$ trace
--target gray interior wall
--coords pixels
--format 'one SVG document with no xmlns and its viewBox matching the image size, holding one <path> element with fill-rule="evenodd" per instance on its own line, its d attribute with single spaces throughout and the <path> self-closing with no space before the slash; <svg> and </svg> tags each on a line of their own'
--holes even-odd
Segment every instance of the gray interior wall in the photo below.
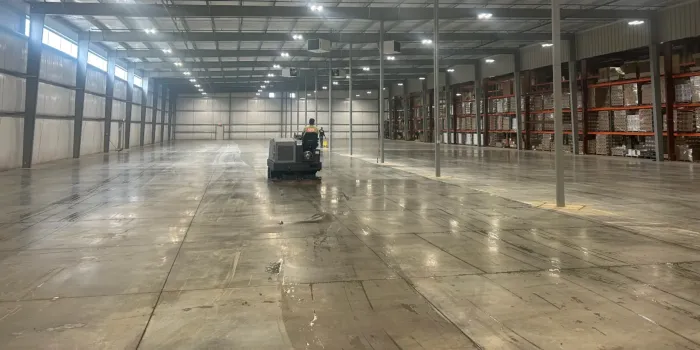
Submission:
<svg viewBox="0 0 700 350">
<path fill-rule="evenodd" d="M 239 139 L 267 139 L 281 136 L 282 124 L 289 125 L 289 111 L 285 113 L 284 122 L 282 112 L 282 100 L 277 92 L 275 98 L 258 97 L 253 93 L 234 93 L 232 94 L 217 94 L 204 97 L 200 95 L 192 95 L 178 96 L 177 105 L 175 134 L 177 139 L 197 139 L 212 140 L 217 138 L 217 128 L 224 128 L 224 138 Z M 368 95 L 366 90 L 355 91 L 357 96 L 353 96 L 353 134 L 355 138 L 376 138 L 378 130 L 378 108 L 377 91 L 372 89 Z M 335 138 L 347 138 L 349 131 L 349 111 L 348 90 L 333 91 L 333 130 Z M 298 131 L 305 125 L 305 120 L 316 117 L 315 101 L 312 96 L 308 101 L 300 100 L 294 100 L 290 108 L 287 100 L 287 111 L 291 108 L 291 130 Z M 328 95 L 326 91 L 321 91 L 318 97 L 318 111 L 317 124 L 329 133 Z M 299 111 L 299 125 L 297 125 L 297 107 Z"/>
</svg>

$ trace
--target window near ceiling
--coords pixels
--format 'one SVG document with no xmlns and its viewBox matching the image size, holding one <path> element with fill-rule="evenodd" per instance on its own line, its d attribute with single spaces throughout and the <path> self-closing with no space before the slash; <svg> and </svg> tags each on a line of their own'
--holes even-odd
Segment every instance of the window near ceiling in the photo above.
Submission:
<svg viewBox="0 0 700 350">
<path fill-rule="evenodd" d="M 138 87 L 143 87 L 143 79 L 140 77 L 136 75 L 134 75 L 134 85 Z"/>
<path fill-rule="evenodd" d="M 127 71 L 123 68 L 119 66 L 116 66 L 115 69 L 115 77 L 119 78 L 126 81 L 127 79 Z"/>
<path fill-rule="evenodd" d="M 106 72 L 107 70 L 107 63 L 106 59 L 103 58 L 96 54 L 92 52 L 88 52 L 88 56 L 87 61 L 88 64 Z"/>
<path fill-rule="evenodd" d="M 44 27 L 42 41 L 44 44 L 56 49 L 69 55 L 77 59 L 77 54 L 78 48 L 75 43 L 54 31 L 49 28 Z"/>
<path fill-rule="evenodd" d="M 25 21 L 25 25 L 24 33 L 27 38 L 30 34 L 30 22 L 29 18 L 26 18 Z"/>
</svg>

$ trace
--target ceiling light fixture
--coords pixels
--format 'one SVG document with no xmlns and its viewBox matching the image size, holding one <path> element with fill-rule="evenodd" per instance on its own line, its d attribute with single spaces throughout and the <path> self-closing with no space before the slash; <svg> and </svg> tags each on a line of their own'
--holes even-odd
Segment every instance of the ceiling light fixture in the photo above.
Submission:
<svg viewBox="0 0 700 350">
<path fill-rule="evenodd" d="M 490 59 L 485 59 L 485 62 L 490 64 L 496 62 L 494 61 L 496 60 L 492 59 L 488 58 Z"/>
<path fill-rule="evenodd" d="M 156 34 L 157 32 L 158 31 L 154 28 L 150 28 L 148 29 L 144 29 L 145 33 L 150 34 Z"/>
<path fill-rule="evenodd" d="M 197 80 L 193 78 L 188 80 L 191 81 L 189 82 L 195 83 L 196 81 Z"/>
<path fill-rule="evenodd" d="M 356 94 L 356 97 L 360 97 L 360 94 Z"/>
<path fill-rule="evenodd" d="M 292 36 L 294 40 L 303 40 L 303 36 L 299 34 L 295 34 Z"/>
<path fill-rule="evenodd" d="M 273 69 L 280 69 L 281 68 L 280 65 L 276 64 L 274 64 L 273 67 Z"/>
<path fill-rule="evenodd" d="M 332 85 L 339 85 L 339 83 L 340 82 L 336 81 L 331 82 L 334 84 Z"/>
<path fill-rule="evenodd" d="M 492 18 L 493 15 L 490 13 L 481 13 L 477 15 L 478 20 L 479 19 L 486 20 Z"/>
<path fill-rule="evenodd" d="M 169 54 L 173 52 L 172 51 L 171 49 L 162 49 L 163 53 Z"/>
<path fill-rule="evenodd" d="M 453 68 L 449 68 L 448 67 L 447 72 L 451 73 L 455 71 L 455 69 Z"/>
<path fill-rule="evenodd" d="M 256 96 L 260 96 L 260 92 L 258 92 L 257 91 Z"/>
<path fill-rule="evenodd" d="M 266 85 L 261 85 L 260 87 L 261 89 L 265 89 L 266 87 Z"/>
<path fill-rule="evenodd" d="M 180 62 L 175 62 L 174 65 L 178 67 L 181 67 L 182 65 L 182 63 Z"/>
<path fill-rule="evenodd" d="M 207 93 L 206 92 L 202 92 L 202 95 L 207 95 Z"/>
<path fill-rule="evenodd" d="M 289 53 L 285 52 L 282 52 L 281 55 L 281 57 L 289 57 Z"/>
<path fill-rule="evenodd" d="M 265 84 L 269 84 L 271 82 L 269 80 L 265 80 L 264 82 Z"/>
<path fill-rule="evenodd" d="M 370 71 L 370 67 L 362 67 L 362 70 L 365 71 Z"/>
<path fill-rule="evenodd" d="M 397 83 L 398 86 L 403 86 L 403 83 Z"/>
<path fill-rule="evenodd" d="M 373 92 L 370 91 L 365 92 L 369 95 Z"/>
<path fill-rule="evenodd" d="M 310 7 L 311 11 L 316 12 L 322 12 L 323 10 L 323 6 L 319 5 L 311 5 Z"/>
<path fill-rule="evenodd" d="M 432 44 L 432 40 L 430 39 L 423 39 L 421 42 L 422 44 L 427 45 Z"/>
<path fill-rule="evenodd" d="M 553 43 L 543 43 L 542 42 L 541 47 L 545 48 L 554 46 L 553 45 Z"/>
<path fill-rule="evenodd" d="M 324 90 L 327 90 L 329 88 L 326 86 L 322 86 L 323 91 Z"/>
<path fill-rule="evenodd" d="M 419 80 L 424 80 L 427 78 L 423 77 L 419 77 Z"/>
<path fill-rule="evenodd" d="M 188 71 L 186 71 L 182 73 L 186 76 L 188 76 L 192 74 Z"/>
<path fill-rule="evenodd" d="M 460 93 L 457 93 L 454 95 L 458 97 L 461 96 L 463 95 Z"/>
<path fill-rule="evenodd" d="M 296 94 L 294 93 L 290 93 L 289 96 L 291 98 L 296 98 Z"/>
<path fill-rule="evenodd" d="M 199 88 L 201 89 L 198 89 L 199 92 L 203 92 L 203 89 Z"/>
<path fill-rule="evenodd" d="M 269 74 L 268 72 L 267 77 L 274 77 L 274 74 L 270 73 Z"/>
<path fill-rule="evenodd" d="M 634 26 L 640 25 L 645 23 L 645 21 L 643 20 L 634 20 L 627 23 L 629 24 L 627 25 Z"/>
<path fill-rule="evenodd" d="M 387 56 L 387 60 L 393 61 L 394 59 L 395 61 L 395 56 Z"/>
<path fill-rule="evenodd" d="M 307 93 L 307 96 L 311 96 L 311 94 L 309 93 Z"/>
<path fill-rule="evenodd" d="M 194 86 L 198 88 L 202 87 L 201 86 L 200 84 L 195 84 Z"/>
<path fill-rule="evenodd" d="M 348 75 L 345 76 L 346 79 L 350 79 L 350 76 Z"/>
<path fill-rule="evenodd" d="M 262 89 L 258 89 L 257 92 L 262 92 L 263 90 Z"/>
</svg>

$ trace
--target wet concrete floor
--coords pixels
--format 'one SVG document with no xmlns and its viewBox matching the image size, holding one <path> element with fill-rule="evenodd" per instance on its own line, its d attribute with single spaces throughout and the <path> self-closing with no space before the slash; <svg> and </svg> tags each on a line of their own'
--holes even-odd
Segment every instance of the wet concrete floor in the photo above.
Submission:
<svg viewBox="0 0 700 350">
<path fill-rule="evenodd" d="M 230 142 L 180 142 L 117 155 L 86 157 L 0 173 L 0 348 L 8 349 L 700 349 L 700 197 L 696 166 L 598 157 L 566 158 L 570 207 L 553 209 L 553 160 L 551 154 L 445 146 L 443 178 L 432 177 L 432 145 L 388 141 L 386 166 L 376 164 L 376 142 L 357 141 L 353 158 L 343 143 L 325 157 L 322 181 L 270 182 L 266 179 L 266 141 Z"/>
</svg>

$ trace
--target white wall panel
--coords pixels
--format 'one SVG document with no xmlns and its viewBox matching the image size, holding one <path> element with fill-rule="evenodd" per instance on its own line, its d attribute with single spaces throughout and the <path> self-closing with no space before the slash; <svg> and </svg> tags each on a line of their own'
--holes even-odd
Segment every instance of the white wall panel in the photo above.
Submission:
<svg viewBox="0 0 700 350">
<path fill-rule="evenodd" d="M 23 118 L 18 118 L 0 117 L 0 170 L 4 170 L 14 168 L 21 167 L 22 160 Z"/>
<path fill-rule="evenodd" d="M 151 135 L 152 126 L 149 122 L 145 125 L 144 142 L 145 145 L 153 143 Z"/>
<path fill-rule="evenodd" d="M 503 75 L 513 72 L 513 55 L 498 55 L 490 57 L 496 61 L 493 63 L 487 63 L 483 62 L 481 63 L 482 75 L 483 78 L 486 78 Z"/>
<path fill-rule="evenodd" d="M 0 73 L 0 112 L 19 112 L 24 111 L 25 97 L 24 99 L 25 89 L 25 81 L 24 79 L 5 74 Z"/>
<path fill-rule="evenodd" d="M 130 137 L 130 141 L 129 143 L 130 147 L 134 147 L 139 145 L 140 143 L 140 133 L 141 127 L 140 123 L 132 123 L 131 126 Z"/>
<path fill-rule="evenodd" d="M 91 93 L 86 93 L 85 96 L 84 117 L 97 118 L 104 118 L 105 104 L 105 100 L 103 97 L 90 94 Z"/>
<path fill-rule="evenodd" d="M 83 124 L 81 151 L 81 155 L 100 153 L 103 149 L 103 145 L 104 123 L 100 121 L 84 121 Z"/>
<path fill-rule="evenodd" d="M 100 94 L 105 94 L 106 86 L 106 73 L 97 69 L 93 67 L 88 66 L 86 77 L 86 90 L 92 92 Z"/>
<path fill-rule="evenodd" d="M 126 100 L 126 89 L 127 83 L 124 81 L 120 79 L 115 79 L 114 88 L 114 92 L 113 96 L 119 99 Z"/>
<path fill-rule="evenodd" d="M 18 72 L 22 73 L 26 72 L 27 43 L 26 38 L 0 31 L 0 68 L 9 71 Z"/>
<path fill-rule="evenodd" d="M 41 57 L 40 79 L 42 79 L 67 85 L 71 86 L 75 86 L 76 70 L 76 60 L 59 53 L 54 49 L 44 46 Z"/>
<path fill-rule="evenodd" d="M 126 114 L 126 103 L 121 101 L 113 100 L 112 111 L 112 120 L 125 120 Z"/>
<path fill-rule="evenodd" d="M 529 70 L 552 65 L 552 47 L 542 47 L 541 44 L 535 44 L 520 49 L 521 70 Z M 562 62 L 568 62 L 570 56 L 569 54 L 570 42 L 565 40 L 561 42 L 561 47 L 560 49 Z M 512 67 L 510 72 L 513 72 Z"/>
<path fill-rule="evenodd" d="M 39 83 L 38 97 L 37 102 L 37 115 L 73 116 L 74 115 L 75 99 L 75 91 L 61 87 L 43 83 Z"/>
<path fill-rule="evenodd" d="M 50 161 L 72 157 L 73 135 L 73 120 L 36 119 L 35 137 L 33 151 L 32 163 L 37 164 Z"/>
<path fill-rule="evenodd" d="M 142 106 L 133 104 L 132 107 L 132 122 L 141 120 L 141 107 Z"/>
</svg>

